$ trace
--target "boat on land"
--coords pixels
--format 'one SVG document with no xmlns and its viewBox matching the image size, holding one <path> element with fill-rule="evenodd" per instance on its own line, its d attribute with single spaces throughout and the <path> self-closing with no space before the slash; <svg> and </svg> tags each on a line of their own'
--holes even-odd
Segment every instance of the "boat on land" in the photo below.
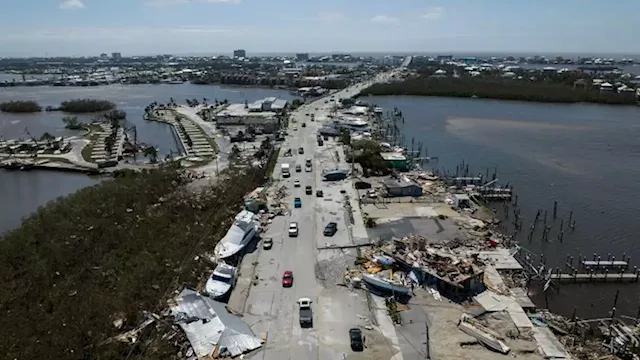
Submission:
<svg viewBox="0 0 640 360">
<path fill-rule="evenodd" d="M 344 179 L 347 177 L 349 170 L 345 170 L 337 169 L 335 170 L 323 171 L 322 176 L 328 181 L 335 181 Z"/>
<path fill-rule="evenodd" d="M 205 286 L 205 291 L 207 295 L 215 300 L 225 297 L 231 290 L 235 282 L 237 272 L 237 268 L 222 262 L 217 265 Z"/>
<path fill-rule="evenodd" d="M 376 274 L 363 274 L 362 278 L 365 283 L 370 286 L 376 289 L 384 291 L 393 293 L 397 295 L 410 295 L 410 288 L 406 286 L 401 282 L 397 280 L 391 278 L 387 278 Z"/>
<path fill-rule="evenodd" d="M 258 222 L 254 213 L 247 210 L 243 210 L 236 216 L 233 223 L 223 238 L 219 241 L 214 250 L 215 256 L 217 260 L 225 259 L 237 254 L 245 248 L 257 234 Z"/>
</svg>

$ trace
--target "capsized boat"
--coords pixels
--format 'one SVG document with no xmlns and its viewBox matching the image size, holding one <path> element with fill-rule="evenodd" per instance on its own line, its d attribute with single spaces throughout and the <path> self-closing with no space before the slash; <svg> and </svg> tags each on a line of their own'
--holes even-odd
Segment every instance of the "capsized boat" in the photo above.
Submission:
<svg viewBox="0 0 640 360">
<path fill-rule="evenodd" d="M 232 288 L 235 282 L 237 268 L 222 262 L 217 265 L 205 286 L 206 295 L 214 299 L 218 299 L 224 297 Z"/>
<path fill-rule="evenodd" d="M 410 289 L 402 283 L 402 282 L 389 277 L 385 277 L 377 274 L 363 274 L 362 279 L 366 284 L 376 289 L 381 290 L 399 295 L 410 295 Z"/>
<path fill-rule="evenodd" d="M 236 216 L 234 221 L 227 233 L 219 242 L 214 249 L 215 257 L 219 260 L 227 258 L 236 254 L 242 250 L 255 236 L 257 234 L 258 222 L 254 213 L 247 210 L 243 210 Z"/>
</svg>

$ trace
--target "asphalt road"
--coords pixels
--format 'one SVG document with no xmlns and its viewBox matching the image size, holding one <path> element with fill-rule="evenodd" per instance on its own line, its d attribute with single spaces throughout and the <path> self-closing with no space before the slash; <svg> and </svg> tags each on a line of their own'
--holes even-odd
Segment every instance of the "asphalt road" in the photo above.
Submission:
<svg viewBox="0 0 640 360">
<path fill-rule="evenodd" d="M 244 319 L 256 334 L 265 334 L 267 339 L 263 349 L 251 355 L 253 359 L 273 360 L 294 359 L 390 359 L 393 355 L 393 350 L 376 330 L 365 330 L 366 339 L 379 339 L 383 349 L 375 348 L 374 344 L 362 353 L 354 353 L 350 348 L 348 333 L 349 328 L 369 326 L 370 312 L 365 295 L 361 290 L 353 291 L 337 285 L 342 282 L 343 272 L 355 262 L 356 250 L 318 250 L 328 246 L 347 246 L 359 241 L 369 241 L 361 235 L 365 232 L 359 213 L 352 225 L 344 206 L 346 193 L 352 198 L 352 206 L 358 202 L 350 180 L 331 182 L 322 181 L 322 169 L 345 168 L 344 154 L 333 139 L 324 142 L 324 146 L 318 146 L 316 139 L 317 131 L 322 124 L 317 121 L 312 122 L 310 114 L 314 114 L 316 119 L 325 118 L 330 113 L 332 104 L 321 99 L 310 104 L 306 104 L 293 113 L 289 128 L 289 135 L 283 144 L 273 177 L 279 182 L 276 186 L 286 186 L 288 192 L 284 202 L 289 205 L 290 215 L 276 217 L 262 237 L 270 237 L 275 242 L 271 250 L 258 249 L 256 254 L 248 257 L 255 267 L 252 274 L 246 257 L 241 268 L 241 277 L 234 291 L 248 293 L 243 311 Z M 296 300 L 302 297 L 309 297 L 313 300 L 314 323 L 312 328 L 301 328 Z M 294 282 L 292 288 L 282 288 L 281 277 L 285 270 L 293 270 Z M 338 223 L 338 231 L 333 237 L 323 236 L 324 227 L 330 220 Z M 299 237 L 288 237 L 289 222 L 298 222 Z M 352 96 L 365 84 L 334 94 L 336 99 L 341 96 Z M 284 162 L 291 165 L 291 178 L 281 178 L 281 166 Z M 313 169 L 310 173 L 304 170 L 305 158 L 312 158 Z M 294 197 L 301 197 L 302 208 L 293 208 Z M 305 195 L 306 185 L 312 185 L 313 195 Z M 324 191 L 324 197 L 318 199 L 314 192 L 319 189 Z M 292 157 L 282 156 L 287 148 L 292 148 Z M 301 187 L 293 187 L 294 179 L 300 180 Z M 302 172 L 295 172 L 296 163 L 302 166 Z M 297 152 L 301 146 L 304 150 L 303 155 Z M 241 295 L 232 295 L 232 299 Z"/>
</svg>

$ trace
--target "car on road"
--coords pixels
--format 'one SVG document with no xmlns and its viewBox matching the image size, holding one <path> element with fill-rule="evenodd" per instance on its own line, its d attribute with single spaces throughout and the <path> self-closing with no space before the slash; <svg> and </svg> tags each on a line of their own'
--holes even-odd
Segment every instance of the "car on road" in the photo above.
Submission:
<svg viewBox="0 0 640 360">
<path fill-rule="evenodd" d="M 301 327 L 305 327 L 309 328 L 313 327 L 313 312 L 311 306 L 312 301 L 308 298 L 301 298 L 297 301 L 299 308 L 299 320 Z"/>
<path fill-rule="evenodd" d="M 363 351 L 364 349 L 364 342 L 362 332 L 359 328 L 353 328 L 349 330 L 350 345 L 352 350 L 355 351 Z"/>
<path fill-rule="evenodd" d="M 298 149 L 298 153 L 300 154 L 304 154 L 304 149 L 303 147 L 299 147 Z"/>
<path fill-rule="evenodd" d="M 294 181 L 294 187 L 299 187 L 301 186 L 300 181 L 300 180 L 296 178 Z"/>
<path fill-rule="evenodd" d="M 312 195 L 313 193 L 312 188 L 313 187 L 308 185 L 308 186 L 305 187 L 305 191 L 306 195 Z"/>
<path fill-rule="evenodd" d="M 272 248 L 273 244 L 273 239 L 271 238 L 265 238 L 263 241 L 263 249 L 268 250 Z"/>
<path fill-rule="evenodd" d="M 302 123 L 301 125 L 303 128 L 306 127 L 306 123 Z"/>
<path fill-rule="evenodd" d="M 301 208 L 301 199 L 299 197 L 295 197 L 297 198 L 294 198 L 294 207 L 297 208 Z"/>
<path fill-rule="evenodd" d="M 329 222 L 325 227 L 323 234 L 326 236 L 333 236 L 337 231 L 337 223 L 335 222 Z"/>
<path fill-rule="evenodd" d="M 289 228 L 288 231 L 289 237 L 297 237 L 298 235 L 298 226 L 297 222 L 292 222 L 289 224 Z"/>
<path fill-rule="evenodd" d="M 305 172 L 312 172 L 312 167 L 310 166 L 306 166 L 305 168 Z"/>
<path fill-rule="evenodd" d="M 291 287 L 293 283 L 293 272 L 289 270 L 288 270 L 284 272 L 282 279 L 282 286 L 285 287 Z"/>
<path fill-rule="evenodd" d="M 316 193 L 316 197 L 323 197 L 323 191 L 321 190 L 317 190 Z"/>
<path fill-rule="evenodd" d="M 293 131 L 297 131 L 299 129 L 297 127 L 293 127 Z"/>
<path fill-rule="evenodd" d="M 300 172 L 302 171 L 301 166 L 300 164 L 297 164 L 295 170 L 296 172 Z"/>
</svg>

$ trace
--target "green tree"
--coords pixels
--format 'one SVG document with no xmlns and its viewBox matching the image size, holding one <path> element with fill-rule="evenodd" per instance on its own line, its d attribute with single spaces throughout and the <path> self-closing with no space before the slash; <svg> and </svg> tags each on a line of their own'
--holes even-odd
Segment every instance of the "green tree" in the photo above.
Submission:
<svg viewBox="0 0 640 360">
<path fill-rule="evenodd" d="M 157 157 L 158 153 L 156 148 L 152 146 L 146 146 L 143 151 L 143 155 L 149 159 L 151 163 L 156 163 L 157 161 Z"/>
</svg>

